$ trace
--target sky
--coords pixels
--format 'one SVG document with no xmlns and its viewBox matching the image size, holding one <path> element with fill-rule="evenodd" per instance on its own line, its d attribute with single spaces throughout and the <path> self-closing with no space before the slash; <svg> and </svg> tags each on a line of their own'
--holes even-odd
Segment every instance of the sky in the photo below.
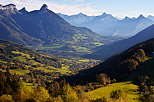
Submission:
<svg viewBox="0 0 154 102">
<path fill-rule="evenodd" d="M 28 11 L 36 10 L 40 9 L 40 8 L 43 4 L 47 4 L 49 9 L 57 13 L 61 13 L 69 15 L 77 14 L 82 12 L 83 13 L 89 15 L 100 15 L 105 12 L 114 16 L 123 18 L 124 17 L 126 16 L 131 17 L 136 17 L 143 13 L 144 16 L 153 15 L 154 15 L 154 0 L 0 0 L 0 4 L 4 5 L 9 4 L 11 3 L 16 5 L 18 10 L 25 6 Z"/>
</svg>

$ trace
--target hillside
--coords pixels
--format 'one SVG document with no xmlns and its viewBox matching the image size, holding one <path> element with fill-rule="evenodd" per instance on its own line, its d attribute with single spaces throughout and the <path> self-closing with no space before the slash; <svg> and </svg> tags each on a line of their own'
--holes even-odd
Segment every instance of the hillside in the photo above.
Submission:
<svg viewBox="0 0 154 102">
<path fill-rule="evenodd" d="M 92 67 L 93 66 L 98 63 L 98 61 L 83 59 L 68 59 L 54 56 L 36 52 L 36 51 L 30 49 L 21 45 L 16 44 L 16 43 L 3 40 L 0 40 L 0 71 L 1 69 L 4 73 L 7 68 L 8 68 L 12 74 L 16 73 L 16 75 L 20 76 L 21 80 L 22 81 L 30 83 L 34 83 L 38 84 L 39 83 L 38 80 L 39 80 L 43 83 L 48 83 L 60 77 L 61 76 L 72 75 L 76 73 L 81 70 Z"/>
<path fill-rule="evenodd" d="M 154 46 L 154 39 L 150 39 L 150 40 L 140 43 L 132 47 L 120 54 L 114 56 L 110 58 L 104 62 L 90 69 L 82 71 L 78 74 L 74 76 L 67 77 L 71 84 L 72 83 L 81 84 L 85 84 L 87 82 L 96 82 L 97 80 L 96 74 L 97 75 L 98 75 L 102 73 L 108 74 L 109 75 L 111 79 L 116 79 L 117 81 L 121 81 L 125 80 L 130 81 L 134 81 L 138 79 L 139 77 L 147 75 L 148 76 L 152 78 L 154 78 L 153 75 L 154 70 L 153 69 L 154 64 L 150 62 L 153 62 L 154 54 L 153 56 Z M 72 79 L 76 79 L 73 82 L 72 81 Z"/>
<path fill-rule="evenodd" d="M 49 53 L 61 56 L 78 56 L 89 53 L 93 50 L 91 49 L 97 47 L 95 46 L 100 46 L 113 41 L 108 38 L 103 37 L 95 33 L 89 29 L 82 27 L 76 27 L 71 25 L 58 15 L 53 12 L 53 11 L 49 10 L 47 5 L 45 4 L 39 9 L 41 10 L 36 10 L 29 12 L 24 8 L 20 10 L 17 10 L 16 6 L 12 4 L 10 4 L 5 6 L 1 6 L 0 11 L 0 29 L 1 33 L 0 34 L 0 38 L 3 39 L 16 42 L 20 44 L 23 44 L 29 46 L 34 49 L 48 53 Z"/>
<path fill-rule="evenodd" d="M 87 58 L 100 59 L 104 60 L 109 58 L 114 55 L 121 53 L 124 51 L 137 44 L 150 39 L 154 37 L 154 25 L 153 25 L 149 27 L 140 32 L 134 36 L 130 38 L 122 40 L 115 42 L 112 43 L 104 46 L 102 46 L 95 48 L 95 52 L 93 54 L 87 55 L 86 56 Z"/>
</svg>

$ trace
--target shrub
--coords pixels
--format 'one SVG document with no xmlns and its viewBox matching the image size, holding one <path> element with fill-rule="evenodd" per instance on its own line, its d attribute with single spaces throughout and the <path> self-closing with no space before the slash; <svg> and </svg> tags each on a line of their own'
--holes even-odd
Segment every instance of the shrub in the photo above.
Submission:
<svg viewBox="0 0 154 102">
<path fill-rule="evenodd" d="M 124 99 L 125 97 L 125 95 L 124 91 L 120 90 L 114 90 L 116 91 L 112 91 L 110 94 L 110 98 L 112 99 L 116 99 L 117 100 L 121 98 Z"/>
<path fill-rule="evenodd" d="M 15 102 L 12 100 L 12 96 L 10 95 L 2 95 L 0 98 L 0 102 Z"/>
</svg>

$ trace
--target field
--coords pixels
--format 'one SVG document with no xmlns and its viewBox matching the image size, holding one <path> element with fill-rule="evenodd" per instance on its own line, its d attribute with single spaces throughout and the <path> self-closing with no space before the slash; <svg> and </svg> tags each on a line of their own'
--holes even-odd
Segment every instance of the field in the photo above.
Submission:
<svg viewBox="0 0 154 102">
<path fill-rule="evenodd" d="M 139 87 L 138 86 L 133 84 L 130 82 L 120 82 L 118 83 L 114 83 L 108 86 L 100 88 L 97 89 L 86 93 L 87 96 L 93 99 L 104 97 L 106 97 L 108 100 L 110 97 L 110 93 L 115 90 L 119 90 L 120 89 L 127 93 L 127 98 L 129 102 L 140 102 L 138 101 L 139 95 L 138 91 L 137 91 Z"/>
</svg>

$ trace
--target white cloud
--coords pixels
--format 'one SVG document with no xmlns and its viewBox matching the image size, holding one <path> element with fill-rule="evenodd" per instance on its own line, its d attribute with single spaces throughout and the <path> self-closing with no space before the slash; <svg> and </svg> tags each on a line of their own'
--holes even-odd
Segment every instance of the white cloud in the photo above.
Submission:
<svg viewBox="0 0 154 102">
<path fill-rule="evenodd" d="M 2 0 L 0 1 L 4 3 L 2 4 L 12 3 L 18 6 L 16 7 L 19 9 L 21 9 L 23 7 L 27 7 L 25 8 L 29 11 L 36 10 L 40 9 L 40 8 L 43 4 L 47 4 L 49 9 L 53 11 L 53 12 L 66 14 L 70 15 L 80 13 L 80 12 L 84 13 L 88 15 L 96 15 L 100 14 L 100 11 L 96 9 L 90 4 L 85 3 L 73 5 L 69 4 L 63 4 L 55 3 L 50 1 L 40 0 Z M 75 0 L 75 2 L 84 2 L 84 0 Z"/>
</svg>

